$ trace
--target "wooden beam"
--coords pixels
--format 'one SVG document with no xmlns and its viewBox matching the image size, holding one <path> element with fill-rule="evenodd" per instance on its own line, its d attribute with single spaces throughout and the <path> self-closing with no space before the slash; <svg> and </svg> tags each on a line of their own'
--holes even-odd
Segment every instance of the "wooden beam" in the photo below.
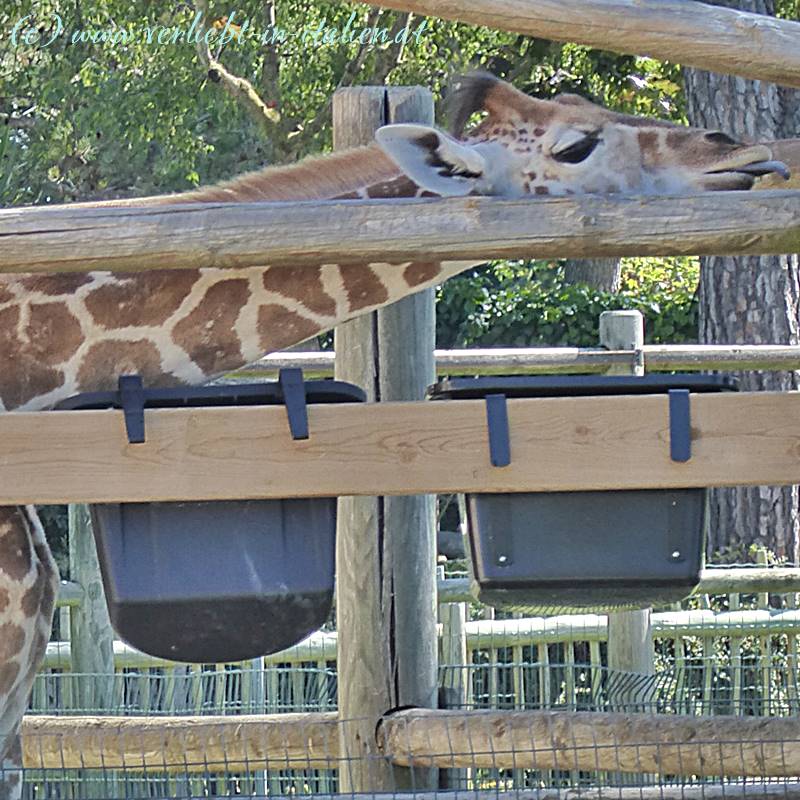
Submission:
<svg viewBox="0 0 800 800">
<path fill-rule="evenodd" d="M 665 395 L 574 398 L 510 399 L 508 405 L 511 433 L 511 465 L 499 469 L 490 465 L 484 402 L 479 400 L 310 406 L 310 439 L 292 441 L 283 407 L 256 407 L 147 410 L 145 415 L 147 442 L 128 445 L 121 411 L 54 411 L 0 415 L 0 500 L 2 504 L 265 498 L 312 496 L 624 489 L 774 484 L 788 485 L 800 482 L 800 391 L 692 395 L 692 458 L 683 464 L 669 458 L 668 402 Z"/>
<path fill-rule="evenodd" d="M 800 592 L 800 569 L 775 567 L 768 568 L 732 567 L 704 569 L 701 573 L 700 583 L 696 589 L 694 594 L 761 593 L 782 593 Z M 471 602 L 470 578 L 451 578 L 439 581 L 438 592 L 439 603 L 448 603 Z"/>
<path fill-rule="evenodd" d="M 451 260 L 532 257 L 549 258 L 646 255 L 787 253 L 800 251 L 800 191 L 706 193 L 671 197 L 593 196 L 507 200 L 481 197 L 437 199 L 370 200 L 117 207 L 37 207 L 0 210 L 0 272 L 54 272 L 105 269 L 128 271 L 165 268 L 240 267 L 269 264 L 294 266 L 354 260 L 397 261 L 438 258 Z"/>
<path fill-rule="evenodd" d="M 641 774 L 736 777 L 796 777 L 800 758 L 800 718 L 704 717 L 587 712 L 545 711 L 461 711 L 410 709 L 385 716 L 377 732 L 380 750 L 396 764 L 421 766 L 520 769 L 606 770 Z"/>
<path fill-rule="evenodd" d="M 567 3 L 559 0 L 483 0 L 479 3 L 469 0 L 382 0 L 378 5 L 421 15 L 445 18 L 557 41 L 569 41 L 622 53 L 641 54 L 699 68 L 800 87 L 800 23 L 708 5 L 692 0 L 571 0 Z"/>
<path fill-rule="evenodd" d="M 61 716 L 33 715 L 24 717 L 22 726 L 23 764 L 26 769 L 69 769 L 84 768 L 149 770 L 159 772 L 229 772 L 271 769 L 331 769 L 339 766 L 338 721 L 336 713 L 310 713 L 228 716 L 173 716 L 167 717 Z"/>
<path fill-rule="evenodd" d="M 436 366 L 438 374 L 481 375 L 510 374 L 605 373 L 609 367 L 622 366 L 630 367 L 643 358 L 646 371 L 767 370 L 800 370 L 800 345 L 692 345 L 643 345 L 640 353 L 635 350 L 609 350 L 602 348 L 549 347 L 523 348 L 477 348 L 435 351 Z M 301 367 L 307 376 L 322 377 L 332 376 L 335 355 L 332 351 L 309 352 L 284 351 L 270 354 L 239 371 L 236 375 L 275 374 L 284 367 Z"/>
</svg>

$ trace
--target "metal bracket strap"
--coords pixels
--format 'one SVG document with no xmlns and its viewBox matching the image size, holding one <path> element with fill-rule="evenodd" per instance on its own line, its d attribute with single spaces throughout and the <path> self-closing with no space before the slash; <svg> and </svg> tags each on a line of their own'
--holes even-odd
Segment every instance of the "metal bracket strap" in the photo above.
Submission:
<svg viewBox="0 0 800 800">
<path fill-rule="evenodd" d="M 499 467 L 507 466 L 511 463 L 510 446 L 510 438 L 506 396 L 502 394 L 488 394 L 485 398 L 490 456 L 492 466 Z"/>
<path fill-rule="evenodd" d="M 306 394 L 302 368 L 284 368 L 279 371 L 279 381 L 287 414 L 290 431 L 294 440 L 309 439 L 309 433 Z"/>
<path fill-rule="evenodd" d="M 690 407 L 690 394 L 688 389 L 670 389 L 668 393 L 669 401 L 670 458 L 676 462 L 688 462 L 691 457 L 691 430 Z"/>
<path fill-rule="evenodd" d="M 132 444 L 145 442 L 144 403 L 144 391 L 141 376 L 137 375 L 123 375 L 118 377 L 118 390 L 123 411 L 128 442 Z"/>
</svg>

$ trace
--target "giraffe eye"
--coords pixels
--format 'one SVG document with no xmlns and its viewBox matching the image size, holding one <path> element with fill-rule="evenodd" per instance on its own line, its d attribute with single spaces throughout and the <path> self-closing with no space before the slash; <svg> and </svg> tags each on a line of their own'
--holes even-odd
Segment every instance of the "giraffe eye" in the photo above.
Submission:
<svg viewBox="0 0 800 800">
<path fill-rule="evenodd" d="M 553 153 L 553 158 L 557 161 L 562 163 L 577 164 L 587 159 L 601 141 L 599 137 L 595 135 L 591 135 L 582 139 L 557 153 Z"/>
<path fill-rule="evenodd" d="M 719 131 L 714 131 L 705 134 L 705 139 L 709 142 L 716 144 L 738 145 L 739 143 L 728 135 Z"/>
</svg>

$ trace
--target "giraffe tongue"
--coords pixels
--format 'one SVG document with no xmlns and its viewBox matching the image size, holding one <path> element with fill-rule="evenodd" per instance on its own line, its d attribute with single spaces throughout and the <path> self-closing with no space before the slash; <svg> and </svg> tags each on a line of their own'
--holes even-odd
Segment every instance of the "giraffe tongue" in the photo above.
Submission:
<svg viewBox="0 0 800 800">
<path fill-rule="evenodd" d="M 774 160 L 755 162 L 735 169 L 730 171 L 744 173 L 756 176 L 761 176 L 773 173 L 779 174 L 786 180 L 791 179 L 791 174 L 787 165 L 780 161 Z"/>
</svg>

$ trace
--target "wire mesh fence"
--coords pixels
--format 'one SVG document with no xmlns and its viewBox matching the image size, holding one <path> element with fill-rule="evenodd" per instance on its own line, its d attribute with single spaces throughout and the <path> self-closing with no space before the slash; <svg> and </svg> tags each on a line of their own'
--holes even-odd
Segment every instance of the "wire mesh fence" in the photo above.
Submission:
<svg viewBox="0 0 800 800">
<path fill-rule="evenodd" d="M 480 797 L 508 793 L 531 798 L 686 798 L 765 797 L 800 798 L 800 635 L 796 594 L 761 593 L 694 596 L 680 608 L 659 609 L 652 615 L 654 675 L 629 674 L 608 670 L 607 621 L 603 615 L 535 618 L 493 612 L 476 604 L 456 603 L 441 607 L 440 704 L 447 712 L 437 716 L 395 716 L 384 721 L 368 756 L 350 750 L 354 730 L 364 737 L 363 721 L 337 719 L 337 688 L 336 631 L 326 630 L 284 654 L 240 664 L 180 665 L 151 660 L 118 645 L 114 674 L 72 674 L 67 644 L 51 643 L 47 669 L 38 676 L 24 735 L 26 798 L 295 797 L 299 795 L 445 793 L 450 797 Z"/>
</svg>

